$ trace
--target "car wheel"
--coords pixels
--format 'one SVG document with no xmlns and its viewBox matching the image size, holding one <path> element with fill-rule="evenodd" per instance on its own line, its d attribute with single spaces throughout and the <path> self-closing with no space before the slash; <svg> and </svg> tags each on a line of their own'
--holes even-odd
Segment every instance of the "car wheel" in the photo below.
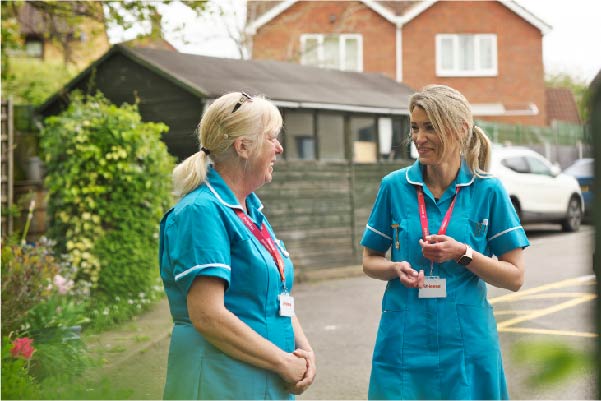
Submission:
<svg viewBox="0 0 601 401">
<path fill-rule="evenodd" d="M 582 218 L 582 211 L 581 207 L 580 202 L 576 197 L 572 197 L 569 202 L 567 209 L 567 212 L 565 220 L 562 224 L 562 228 L 564 232 L 575 232 L 579 230 L 581 224 Z"/>
</svg>

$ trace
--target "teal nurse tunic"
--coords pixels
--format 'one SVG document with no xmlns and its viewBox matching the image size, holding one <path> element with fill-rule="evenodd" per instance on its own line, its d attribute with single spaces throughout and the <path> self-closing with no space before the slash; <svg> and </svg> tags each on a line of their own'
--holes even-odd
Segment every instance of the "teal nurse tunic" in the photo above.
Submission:
<svg viewBox="0 0 601 401">
<path fill-rule="evenodd" d="M 289 399 L 293 398 L 285 388 L 284 383 L 277 374 L 231 358 L 209 343 L 192 325 L 187 309 L 187 294 L 194 279 L 200 276 L 214 276 L 224 280 L 227 288 L 224 297 L 225 307 L 259 334 L 288 353 L 294 351 L 294 334 L 290 317 L 280 317 L 278 296 L 283 286 L 278 269 L 271 255 L 249 230 L 235 213 L 234 209 L 242 209 L 231 190 L 215 170 L 210 166 L 206 182 L 182 198 L 177 205 L 166 213 L 160 224 L 160 271 L 174 323 L 169 352 L 167 373 L 164 395 L 164 399 Z M 262 213 L 259 198 L 253 193 L 247 199 L 248 215 L 259 228 L 264 222 L 274 240 L 273 230 Z M 285 264 L 286 287 L 289 291 L 293 284 L 293 266 L 281 241 L 276 241 Z"/>
<path fill-rule="evenodd" d="M 404 287 L 397 278 L 387 283 L 382 303 L 382 314 L 373 355 L 371 376 L 368 395 L 369 399 L 504 399 L 508 398 L 495 320 L 491 306 L 487 300 L 487 290 L 485 282 L 455 261 L 449 261 L 434 265 L 433 275 L 446 279 L 447 298 L 418 299 L 418 289 Z M 419 216 L 416 186 L 423 186 L 430 233 L 436 233 L 455 194 L 456 187 L 460 187 L 446 234 L 487 256 L 500 255 L 516 248 L 529 246 L 528 240 L 507 194 L 499 180 L 491 176 L 480 177 L 473 175 L 463 160 L 456 179 L 437 202 L 424 183 L 421 164 L 417 160 L 412 166 L 398 170 L 384 177 L 361 242 L 363 246 L 384 253 L 392 246 L 390 258 L 394 261 L 408 261 L 414 269 L 430 274 L 430 262 L 423 257 L 419 243 L 422 233 Z"/>
</svg>

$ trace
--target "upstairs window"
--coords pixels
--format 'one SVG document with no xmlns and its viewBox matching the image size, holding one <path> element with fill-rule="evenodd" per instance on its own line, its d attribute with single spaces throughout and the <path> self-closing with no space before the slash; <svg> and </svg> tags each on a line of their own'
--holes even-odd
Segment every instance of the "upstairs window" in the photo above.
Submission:
<svg viewBox="0 0 601 401">
<path fill-rule="evenodd" d="M 306 65 L 336 69 L 344 71 L 352 71 L 361 72 L 363 64 L 362 59 L 362 36 L 358 34 L 325 35 L 321 34 L 306 34 L 301 36 L 301 64 Z"/>
<path fill-rule="evenodd" d="M 497 76 L 497 37 L 493 34 L 440 34 L 436 36 L 436 70 L 437 76 Z"/>
<path fill-rule="evenodd" d="M 37 58 L 43 58 L 44 54 L 43 53 L 44 48 L 43 43 L 43 38 L 36 36 L 26 36 L 24 43 L 24 52 L 26 57 Z"/>
</svg>

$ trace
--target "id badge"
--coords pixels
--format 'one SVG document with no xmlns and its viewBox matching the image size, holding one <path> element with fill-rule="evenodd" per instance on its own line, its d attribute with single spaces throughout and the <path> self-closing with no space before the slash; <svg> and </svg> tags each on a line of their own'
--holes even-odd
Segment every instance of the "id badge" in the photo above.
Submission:
<svg viewBox="0 0 601 401">
<path fill-rule="evenodd" d="M 442 279 L 437 276 L 428 276 L 424 278 L 424 287 L 419 289 L 419 298 L 446 298 L 446 279 Z"/>
<path fill-rule="evenodd" d="M 295 316 L 294 311 L 294 297 L 287 293 L 282 293 L 279 295 L 280 311 L 280 316 L 286 316 L 291 317 Z"/>
</svg>

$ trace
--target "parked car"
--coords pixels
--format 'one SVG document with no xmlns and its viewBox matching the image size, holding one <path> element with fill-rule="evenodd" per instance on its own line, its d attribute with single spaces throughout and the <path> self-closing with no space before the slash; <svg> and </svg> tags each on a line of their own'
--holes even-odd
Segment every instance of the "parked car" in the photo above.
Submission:
<svg viewBox="0 0 601 401">
<path fill-rule="evenodd" d="M 553 164 L 540 154 L 531 149 L 511 147 L 493 147 L 490 172 L 499 178 L 505 187 L 520 218 L 523 223 L 560 223 L 564 232 L 573 232 L 579 230 L 584 212 L 584 204 L 580 187 L 577 180 L 572 176 L 562 173 L 560 167 Z"/>
<path fill-rule="evenodd" d="M 576 178 L 581 188 L 581 191 L 585 206 L 585 214 L 590 215 L 592 210 L 593 202 L 593 191 L 592 193 L 594 174 L 594 158 L 581 158 L 583 159 L 578 159 L 572 164 L 564 170 L 564 173 L 572 176 Z"/>
</svg>

